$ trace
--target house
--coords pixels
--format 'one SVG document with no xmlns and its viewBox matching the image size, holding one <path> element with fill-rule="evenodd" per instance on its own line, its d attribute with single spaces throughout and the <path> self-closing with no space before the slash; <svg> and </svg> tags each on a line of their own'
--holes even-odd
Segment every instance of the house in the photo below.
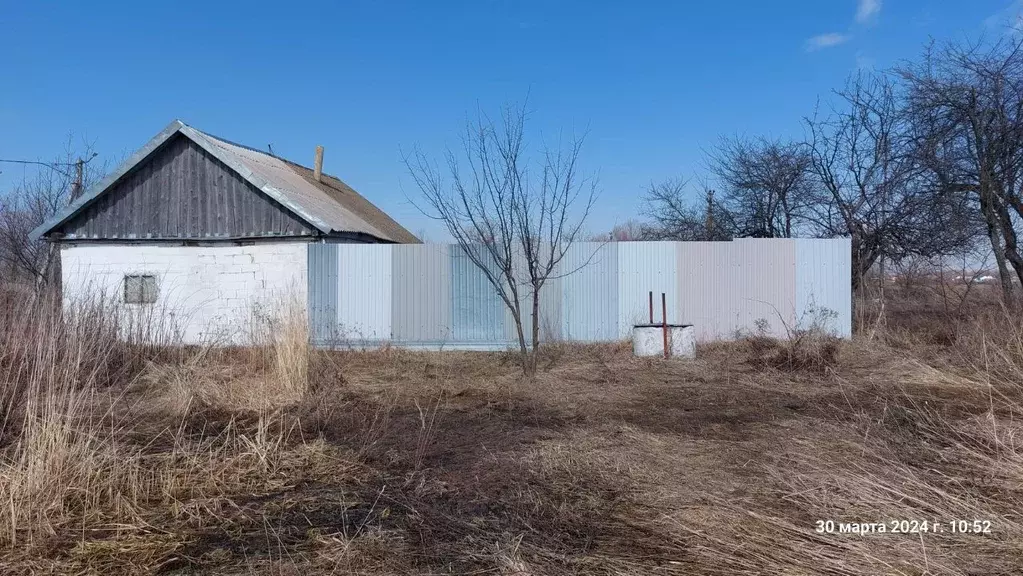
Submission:
<svg viewBox="0 0 1023 576">
<path fill-rule="evenodd" d="M 307 305 L 309 245 L 327 243 L 409 244 L 420 240 L 341 180 L 322 172 L 323 148 L 317 147 L 313 169 L 206 133 L 175 120 L 94 188 L 33 232 L 33 237 L 59 243 L 64 302 L 101 295 L 120 302 L 125 310 L 156 311 L 183 342 L 194 343 L 222 337 L 239 340 L 254 308 L 286 300 L 303 308 Z"/>
<path fill-rule="evenodd" d="M 374 346 L 382 344 L 439 349 L 503 349 L 516 346 L 517 325 L 487 276 L 457 245 L 425 244 L 348 186 L 322 171 L 322 149 L 317 149 L 313 169 L 205 133 L 175 121 L 110 176 L 32 234 L 60 245 L 62 285 L 66 304 L 102 297 L 117 302 L 122 315 L 181 343 L 242 343 L 278 311 L 305 311 L 314 345 Z M 851 244 L 847 239 L 739 239 L 729 242 L 582 242 L 572 244 L 541 292 L 538 327 L 543 340 L 612 341 L 628 338 L 634 324 L 649 322 L 649 293 L 663 294 L 669 324 L 694 324 L 698 341 L 712 341 L 763 331 L 783 336 L 795 328 L 822 325 L 842 336 L 851 334 Z M 523 318 L 525 333 L 531 333 L 531 319 Z"/>
</svg>

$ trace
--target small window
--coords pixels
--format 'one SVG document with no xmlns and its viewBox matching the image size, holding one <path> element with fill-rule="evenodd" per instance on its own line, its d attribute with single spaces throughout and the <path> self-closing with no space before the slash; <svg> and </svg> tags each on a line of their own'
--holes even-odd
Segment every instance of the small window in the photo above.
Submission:
<svg viewBox="0 0 1023 576">
<path fill-rule="evenodd" d="M 126 275 L 124 278 L 124 302 L 130 304 L 152 304 L 156 302 L 157 298 L 157 290 L 156 277 L 152 275 Z"/>
</svg>

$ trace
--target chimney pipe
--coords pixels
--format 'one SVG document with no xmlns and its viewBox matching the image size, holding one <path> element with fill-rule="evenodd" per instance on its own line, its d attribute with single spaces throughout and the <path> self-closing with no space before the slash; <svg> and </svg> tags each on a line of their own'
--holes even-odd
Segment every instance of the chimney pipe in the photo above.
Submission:
<svg viewBox="0 0 1023 576">
<path fill-rule="evenodd" d="M 321 179 L 323 159 L 323 154 L 324 150 L 323 146 L 318 145 L 316 147 L 314 169 L 314 176 L 316 181 L 322 181 Z"/>
</svg>

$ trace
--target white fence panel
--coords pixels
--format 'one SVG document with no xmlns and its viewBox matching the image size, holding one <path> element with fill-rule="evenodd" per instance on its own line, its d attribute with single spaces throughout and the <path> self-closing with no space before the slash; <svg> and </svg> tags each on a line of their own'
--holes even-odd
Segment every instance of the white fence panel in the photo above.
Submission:
<svg viewBox="0 0 1023 576">
<path fill-rule="evenodd" d="M 368 245 L 354 244 L 338 244 L 338 274 L 337 308 L 340 337 L 353 340 L 389 340 L 392 336 L 392 250 L 391 245 L 373 244 Z"/>
<path fill-rule="evenodd" d="M 666 294 L 669 323 L 694 324 L 699 341 L 723 340 L 764 327 L 776 337 L 823 319 L 829 329 L 846 338 L 851 334 L 850 240 L 743 239 L 730 242 L 664 242 L 580 243 L 570 248 L 557 275 L 543 290 L 541 338 L 580 341 L 608 341 L 630 338 L 632 325 L 649 322 L 648 293 L 654 292 L 654 321 L 661 321 L 661 292 Z M 333 323 L 350 338 L 374 341 L 389 340 L 411 346 L 488 349 L 503 348 L 516 343 L 510 315 L 494 298 L 493 288 L 468 265 L 452 266 L 452 247 L 441 245 L 352 245 L 336 245 L 337 257 L 324 259 L 329 251 L 316 251 L 309 260 L 310 309 L 318 335 Z M 482 314 L 465 304 L 496 302 Z M 524 315 L 529 313 L 528 298 L 524 298 Z M 529 320 L 524 317 L 524 328 L 529 329 Z"/>
<path fill-rule="evenodd" d="M 649 322 L 649 292 L 654 292 L 654 320 L 659 323 L 662 319 L 661 306 L 661 294 L 665 293 L 668 306 L 668 323 L 675 323 L 679 322 L 678 297 L 677 264 L 677 242 L 618 242 L 618 338 L 631 338 L 632 325 Z"/>
</svg>

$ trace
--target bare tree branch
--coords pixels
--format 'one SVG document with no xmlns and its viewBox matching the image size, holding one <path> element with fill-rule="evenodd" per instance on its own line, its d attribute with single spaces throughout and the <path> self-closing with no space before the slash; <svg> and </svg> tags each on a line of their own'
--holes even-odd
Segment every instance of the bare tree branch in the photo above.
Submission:
<svg viewBox="0 0 1023 576">
<path fill-rule="evenodd" d="M 723 139 L 710 156 L 710 168 L 722 185 L 725 194 L 724 204 L 731 215 L 736 228 L 735 235 L 747 237 L 788 238 L 796 236 L 804 226 L 811 197 L 810 182 L 810 156 L 804 144 L 734 137 Z"/>
<path fill-rule="evenodd" d="M 736 227 L 733 216 L 725 206 L 715 200 L 713 191 L 707 191 L 702 206 L 693 202 L 688 191 L 688 181 L 677 177 L 658 183 L 651 183 L 645 197 L 645 213 L 654 223 L 647 229 L 646 240 L 710 241 L 729 240 L 736 234 Z"/>
<path fill-rule="evenodd" d="M 52 283 L 60 275 L 54 247 L 43 240 L 32 242 L 29 237 L 29 233 L 68 205 L 83 189 L 87 189 L 100 180 L 105 173 L 105 164 L 92 161 L 96 155 L 91 142 L 79 142 L 70 134 L 65 142 L 63 152 L 51 162 L 33 161 L 29 163 L 40 167 L 27 175 L 21 183 L 5 195 L 0 197 L 0 264 L 7 269 L 8 276 L 22 282 L 31 282 L 40 288 Z M 76 189 L 78 178 L 75 166 L 81 162 L 81 188 Z"/>
</svg>

